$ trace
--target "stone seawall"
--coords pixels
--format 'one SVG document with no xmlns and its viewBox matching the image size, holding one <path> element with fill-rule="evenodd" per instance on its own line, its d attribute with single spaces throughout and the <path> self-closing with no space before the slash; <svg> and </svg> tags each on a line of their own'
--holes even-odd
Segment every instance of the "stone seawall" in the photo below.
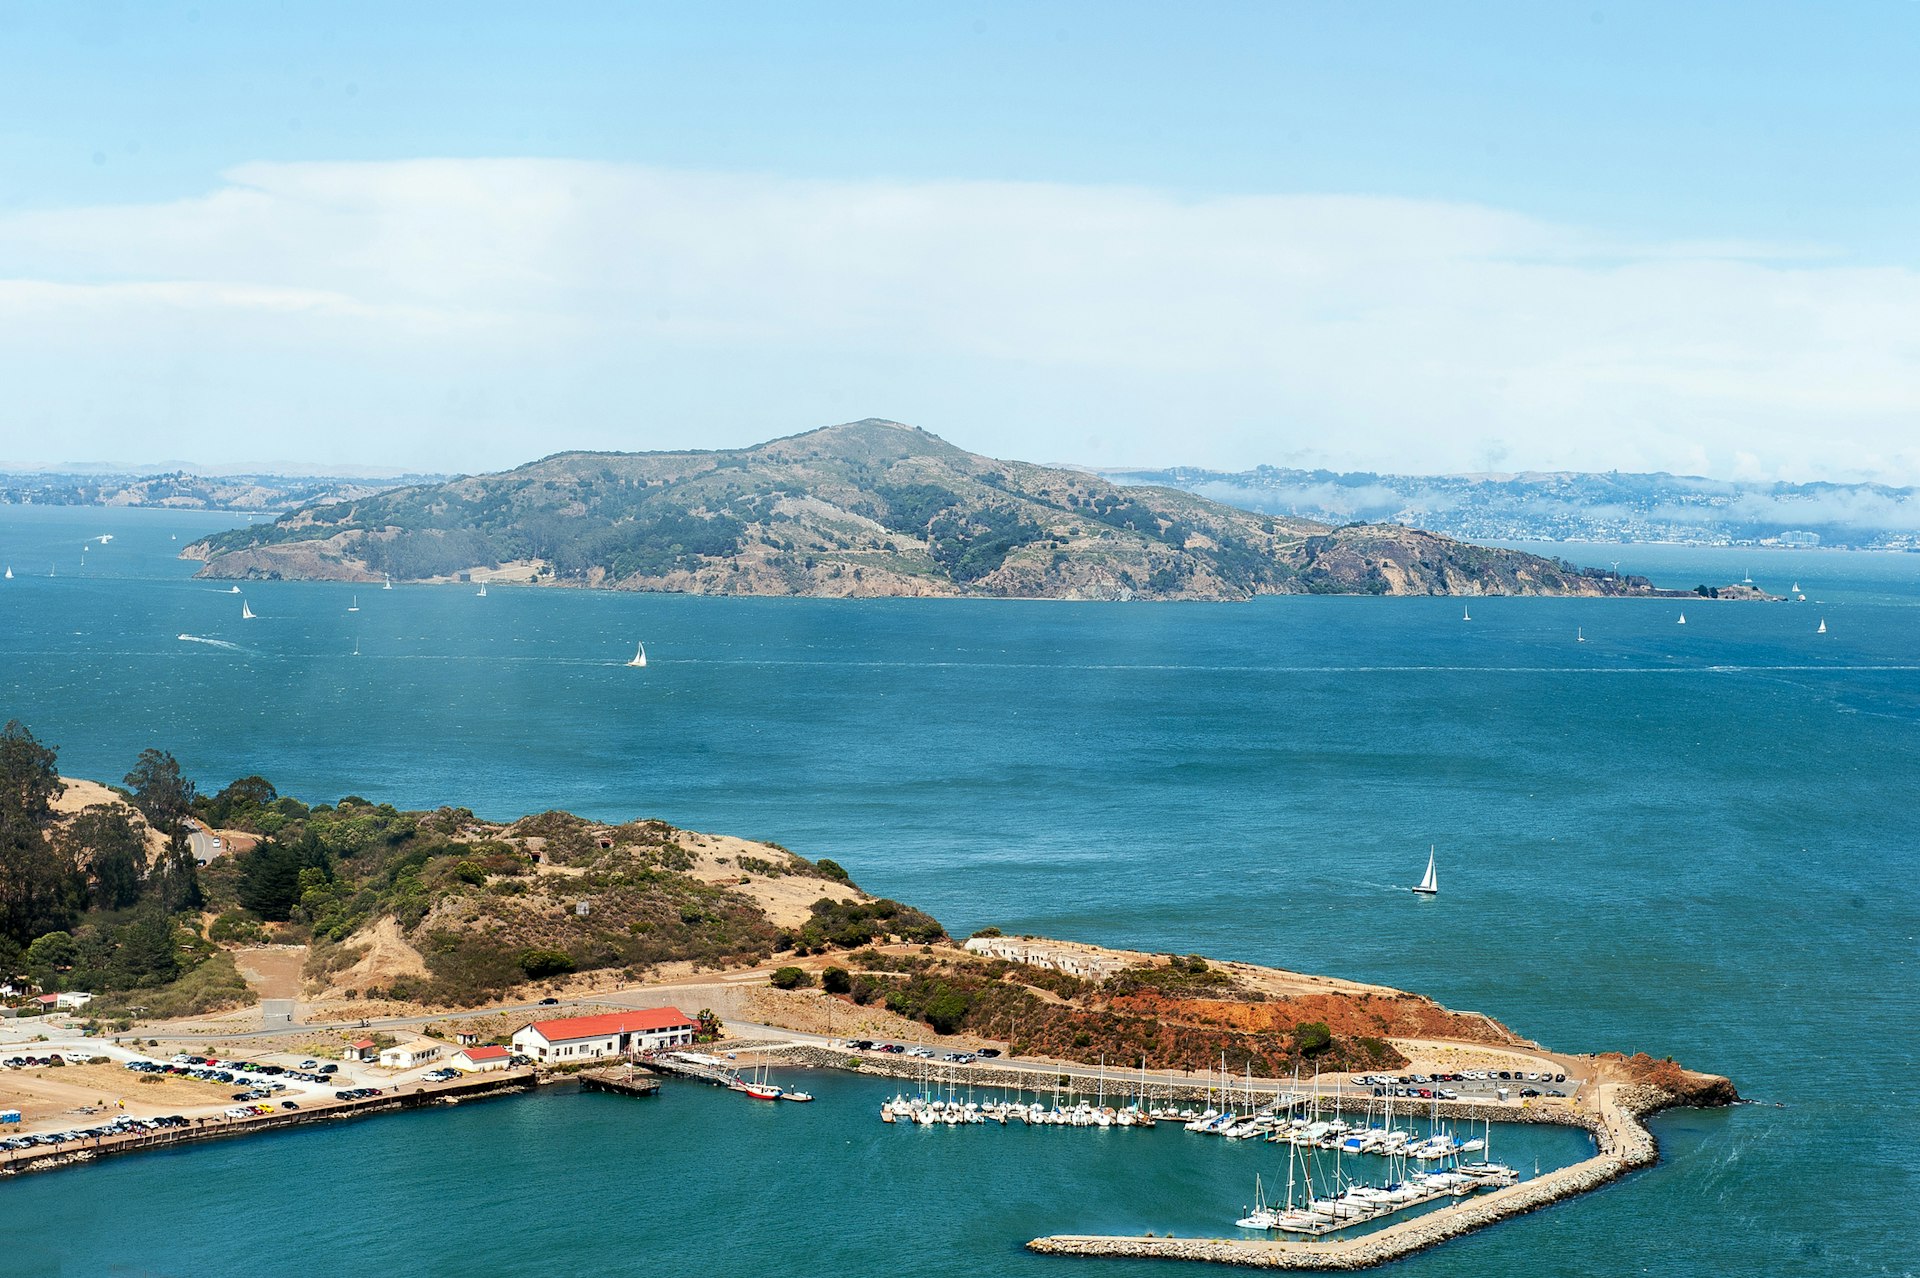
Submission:
<svg viewBox="0 0 1920 1278">
<path fill-rule="evenodd" d="M 1602 1106 L 1589 1126 L 1602 1148 L 1594 1157 L 1523 1183 L 1462 1200 L 1429 1213 L 1352 1238 L 1322 1241 L 1061 1235 L 1032 1240 L 1027 1249 L 1040 1254 L 1185 1260 L 1259 1268 L 1305 1270 L 1360 1270 L 1395 1260 L 1495 1223 L 1595 1189 L 1631 1170 L 1657 1161 L 1657 1143 L 1640 1119 L 1674 1103 L 1676 1098 L 1665 1092 L 1642 1086 L 1612 1086 L 1602 1091 Z"/>
<path fill-rule="evenodd" d="M 63 1145 L 0 1153 L 0 1177 L 81 1165 L 108 1156 L 251 1135 L 264 1132 L 442 1104 L 452 1104 L 530 1091 L 536 1085 L 532 1070 L 477 1075 L 441 1084 L 425 1084 L 404 1092 L 390 1093 L 349 1101 L 328 1100 L 309 1109 L 276 1112 L 239 1119 L 202 1119 L 189 1126 L 90 1139 Z"/>
</svg>

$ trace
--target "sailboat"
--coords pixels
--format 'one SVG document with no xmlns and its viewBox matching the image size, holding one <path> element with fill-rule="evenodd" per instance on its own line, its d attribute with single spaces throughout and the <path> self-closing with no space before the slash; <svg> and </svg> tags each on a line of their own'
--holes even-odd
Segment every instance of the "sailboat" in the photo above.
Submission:
<svg viewBox="0 0 1920 1278">
<path fill-rule="evenodd" d="M 1471 621 L 1470 613 L 1467 606 L 1463 605 L 1463 621 Z"/>
<path fill-rule="evenodd" d="M 255 619 L 256 615 L 251 612 L 249 604 L 243 600 L 243 606 L 242 619 Z"/>
<path fill-rule="evenodd" d="M 1823 617 L 1819 623 L 1816 632 L 1818 634 L 1823 634 L 1827 633 L 1827 628 Z"/>
<path fill-rule="evenodd" d="M 10 564 L 5 568 L 4 579 L 8 580 L 12 580 L 14 576 L 11 569 Z"/>
<path fill-rule="evenodd" d="M 1424 875 L 1420 883 L 1411 889 L 1414 893 L 1422 895 L 1437 895 L 1437 881 L 1434 846 L 1430 845 L 1429 862 Z"/>
<path fill-rule="evenodd" d="M 487 593 L 487 590 L 485 582 L 481 582 L 478 590 L 476 593 L 477 597 L 486 597 Z"/>
<path fill-rule="evenodd" d="M 1583 631 L 1583 628 L 1577 626 L 1576 639 L 1577 642 L 1582 643 L 1586 642 Z"/>
<path fill-rule="evenodd" d="M 1679 615 L 1677 624 L 1682 625 L 1687 624 L 1686 618 L 1684 612 Z"/>
<path fill-rule="evenodd" d="M 359 611 L 357 603 L 357 593 L 352 598 L 352 602 L 347 610 L 350 614 Z"/>
<path fill-rule="evenodd" d="M 643 641 L 638 647 L 635 657 L 626 664 L 628 667 L 643 668 L 647 666 L 647 659 Z"/>
<path fill-rule="evenodd" d="M 393 584 L 391 580 L 390 574 L 383 574 L 385 579 L 384 582 L 383 589 L 388 590 L 393 589 Z"/>
<path fill-rule="evenodd" d="M 354 646 L 353 655 L 357 657 L 360 653 L 357 637 L 356 637 Z"/>
<path fill-rule="evenodd" d="M 1801 588 L 1796 580 L 1791 587 L 1790 593 L 1797 595 L 1801 593 Z"/>
</svg>

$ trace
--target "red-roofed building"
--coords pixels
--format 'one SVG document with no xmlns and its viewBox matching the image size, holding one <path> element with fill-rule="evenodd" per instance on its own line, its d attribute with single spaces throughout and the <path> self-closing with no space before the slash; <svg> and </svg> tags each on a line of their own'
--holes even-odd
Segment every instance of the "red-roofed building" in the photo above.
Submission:
<svg viewBox="0 0 1920 1278">
<path fill-rule="evenodd" d="M 522 1054 L 547 1063 L 563 1063 L 692 1044 L 697 1028 L 693 1018 L 675 1008 L 663 1007 L 590 1016 L 534 1022 L 512 1035 L 512 1048 Z"/>
<path fill-rule="evenodd" d="M 348 1045 L 343 1054 L 344 1058 L 350 1061 L 369 1062 L 377 1059 L 378 1053 L 374 1039 L 369 1038 L 356 1041 Z"/>
<path fill-rule="evenodd" d="M 507 1068 L 511 1062 L 512 1050 L 505 1046 L 469 1046 L 455 1053 L 450 1064 L 464 1072 L 484 1072 Z"/>
</svg>

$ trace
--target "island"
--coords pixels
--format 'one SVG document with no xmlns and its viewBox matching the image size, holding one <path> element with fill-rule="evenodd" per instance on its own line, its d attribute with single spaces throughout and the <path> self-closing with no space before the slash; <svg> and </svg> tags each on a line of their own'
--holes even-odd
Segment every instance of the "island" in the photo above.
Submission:
<svg viewBox="0 0 1920 1278">
<path fill-rule="evenodd" d="M 1241 600 L 1269 594 L 1687 596 L 1634 576 L 1461 541 L 1392 523 L 1335 525 L 1241 509 L 1170 487 L 1123 486 L 1089 472 L 986 458 L 900 423 L 864 419 L 736 450 L 633 453 L 563 452 L 512 470 L 301 506 L 269 524 L 236 529 L 191 544 L 182 557 L 204 561 L 205 578 L 514 583 L 722 595 L 1002 597 L 1089 600 Z"/>
</svg>

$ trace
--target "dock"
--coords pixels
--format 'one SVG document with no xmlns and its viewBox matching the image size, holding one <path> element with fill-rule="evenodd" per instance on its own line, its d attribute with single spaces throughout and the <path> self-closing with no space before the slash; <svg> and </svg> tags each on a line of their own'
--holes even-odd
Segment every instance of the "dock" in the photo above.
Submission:
<svg viewBox="0 0 1920 1278">
<path fill-rule="evenodd" d="M 577 1076 L 582 1090 L 640 1098 L 653 1097 L 659 1093 L 661 1084 L 658 1078 L 650 1075 L 638 1075 L 626 1068 L 585 1071 Z"/>
<path fill-rule="evenodd" d="M 726 1061 L 703 1053 L 689 1052 L 665 1052 L 637 1057 L 634 1062 L 638 1067 L 656 1074 L 702 1082 L 723 1087 L 733 1087 L 737 1074 L 737 1068 Z"/>
</svg>

